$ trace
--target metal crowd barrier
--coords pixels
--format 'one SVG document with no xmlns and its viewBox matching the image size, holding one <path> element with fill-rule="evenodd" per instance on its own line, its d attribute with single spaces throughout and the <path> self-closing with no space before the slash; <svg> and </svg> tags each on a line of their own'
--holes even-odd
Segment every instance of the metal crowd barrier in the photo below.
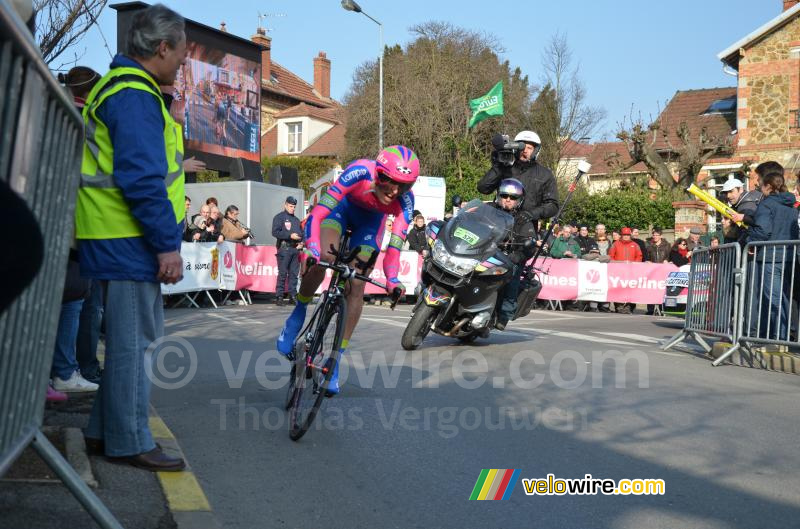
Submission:
<svg viewBox="0 0 800 529">
<path fill-rule="evenodd" d="M 31 444 L 102 528 L 122 528 L 118 522 L 41 432 L 46 385 L 51 366 L 67 261 L 73 231 L 69 227 L 74 214 L 74 206 L 80 174 L 80 160 L 82 145 L 82 121 L 71 100 L 58 84 L 44 62 L 29 32 L 6 0 L 0 0 L 0 134 L 0 176 L 26 201 L 39 223 L 44 239 L 45 255 L 40 272 L 29 287 L 0 317 L 0 477 L 4 474 L 27 446 Z"/>
<path fill-rule="evenodd" d="M 797 269 L 800 264 L 797 253 L 800 249 L 800 241 L 749 242 L 742 253 L 743 286 L 739 294 L 738 303 L 740 312 L 738 333 L 730 348 L 721 356 L 713 362 L 715 366 L 719 365 L 735 352 L 740 349 L 749 354 L 750 365 L 761 353 L 752 346 L 773 346 L 776 352 L 788 352 L 788 346 L 800 346 L 798 335 L 798 305 L 800 290 L 800 278 L 797 274 Z"/>
<path fill-rule="evenodd" d="M 713 248 L 703 248 L 693 251 L 690 269 L 684 329 L 668 341 L 661 349 L 666 350 L 691 336 L 707 353 L 713 349 L 702 337 L 715 337 L 735 343 L 738 334 L 739 296 L 741 271 L 738 266 L 740 261 L 741 249 L 738 244 L 732 243 Z"/>
</svg>

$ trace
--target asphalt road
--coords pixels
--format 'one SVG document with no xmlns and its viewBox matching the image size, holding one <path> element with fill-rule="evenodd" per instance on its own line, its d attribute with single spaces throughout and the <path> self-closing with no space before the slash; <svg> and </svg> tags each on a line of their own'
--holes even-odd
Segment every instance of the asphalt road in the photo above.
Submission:
<svg viewBox="0 0 800 529">
<path fill-rule="evenodd" d="M 503 332 L 465 347 L 444 337 L 429 336 L 420 352 L 406 353 L 398 346 L 409 310 L 367 306 L 348 353 L 350 371 L 342 394 L 328 401 L 316 427 L 298 443 L 289 440 L 283 406 L 288 365 L 270 352 L 288 309 L 264 305 L 216 310 L 170 310 L 167 314 L 167 339 L 160 353 L 164 367 L 155 369 L 165 382 L 185 384 L 178 389 L 154 389 L 153 402 L 181 444 L 225 528 L 290 527 L 445 527 L 740 528 L 797 527 L 800 516 L 800 458 L 796 447 L 800 417 L 798 376 L 730 366 L 716 368 L 691 350 L 659 352 L 657 342 L 675 334 L 681 322 L 667 318 L 535 311 Z M 647 478 L 664 480 L 666 495 L 528 496 L 518 481 L 508 502 L 467 501 L 482 469 L 519 468 L 521 478 L 583 478 L 586 474 L 603 479 Z M 175 351 L 194 350 L 196 371 L 192 376 L 188 353 L 181 361 Z"/>
</svg>

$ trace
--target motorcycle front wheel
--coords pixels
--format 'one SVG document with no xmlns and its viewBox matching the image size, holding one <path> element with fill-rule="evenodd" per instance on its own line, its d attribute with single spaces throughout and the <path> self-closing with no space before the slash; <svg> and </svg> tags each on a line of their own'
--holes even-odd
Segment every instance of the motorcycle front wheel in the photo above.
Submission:
<svg viewBox="0 0 800 529">
<path fill-rule="evenodd" d="M 401 345 L 406 350 L 414 350 L 420 346 L 429 332 L 437 315 L 439 309 L 428 305 L 423 301 L 413 314 L 401 338 Z"/>
</svg>

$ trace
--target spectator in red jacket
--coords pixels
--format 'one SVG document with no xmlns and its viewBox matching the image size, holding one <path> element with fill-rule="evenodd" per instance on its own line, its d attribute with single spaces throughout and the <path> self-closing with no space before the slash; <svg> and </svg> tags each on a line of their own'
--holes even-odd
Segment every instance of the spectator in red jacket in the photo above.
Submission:
<svg viewBox="0 0 800 529">
<path fill-rule="evenodd" d="M 638 244 L 632 240 L 632 230 L 628 227 L 623 227 L 621 231 L 621 236 L 620 240 L 616 241 L 609 252 L 609 255 L 612 261 L 641 262 L 643 258 L 641 250 Z M 618 313 L 631 314 L 635 308 L 635 304 L 629 303 L 615 303 L 615 308 Z"/>
<path fill-rule="evenodd" d="M 642 252 L 638 244 L 632 240 L 632 230 L 628 226 L 621 229 L 621 236 L 620 240 L 616 241 L 609 252 L 612 261 L 617 261 L 640 262 L 643 260 Z"/>
</svg>

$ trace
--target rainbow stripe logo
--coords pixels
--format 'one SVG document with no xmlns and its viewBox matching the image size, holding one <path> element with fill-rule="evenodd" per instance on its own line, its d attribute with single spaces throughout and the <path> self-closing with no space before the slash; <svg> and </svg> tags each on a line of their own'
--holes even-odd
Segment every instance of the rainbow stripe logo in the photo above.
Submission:
<svg viewBox="0 0 800 529">
<path fill-rule="evenodd" d="M 480 474 L 471 494 L 469 500 L 508 500 L 512 494 L 520 473 L 520 469 L 483 469 Z"/>
</svg>

